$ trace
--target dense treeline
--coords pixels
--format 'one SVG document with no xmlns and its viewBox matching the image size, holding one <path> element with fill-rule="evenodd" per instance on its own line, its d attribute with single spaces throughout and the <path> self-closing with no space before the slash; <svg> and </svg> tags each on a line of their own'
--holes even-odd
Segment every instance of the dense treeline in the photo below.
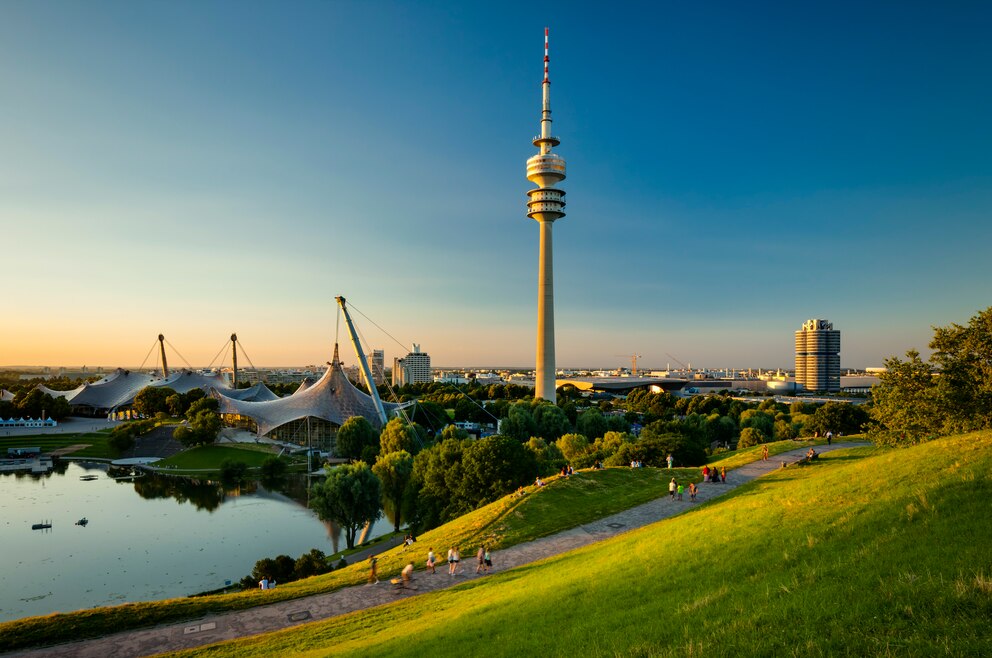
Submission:
<svg viewBox="0 0 992 658">
<path fill-rule="evenodd" d="M 64 397 L 54 397 L 32 387 L 28 389 L 22 389 L 17 392 L 13 401 L 0 401 L 0 418 L 34 418 L 39 419 L 43 416 L 59 422 L 71 413 L 71 407 Z"/>
<path fill-rule="evenodd" d="M 624 401 L 593 403 L 566 393 L 557 405 L 541 400 L 486 400 L 487 409 L 500 413 L 499 434 L 476 440 L 449 423 L 451 416 L 438 400 L 459 403 L 464 397 L 445 398 L 438 385 L 423 385 L 430 399 L 420 401 L 410 414 L 417 422 L 392 419 L 380 434 L 362 417 L 348 419 L 337 434 L 337 454 L 356 461 L 351 466 L 333 471 L 328 480 L 313 489 L 314 507 L 323 518 L 334 520 L 345 528 L 349 543 L 362 525 L 380 517 L 384 505 L 392 509 L 397 531 L 403 521 L 420 530 L 436 526 L 497 499 L 538 477 L 557 472 L 563 467 L 618 466 L 637 461 L 649 466 L 663 466 L 670 454 L 678 466 L 700 466 L 714 450 L 806 436 L 860 432 L 869 417 L 862 407 L 845 403 L 812 404 L 798 401 L 789 406 L 771 399 L 756 403 L 741 402 L 725 395 L 680 398 L 670 394 L 635 391 Z"/>
</svg>

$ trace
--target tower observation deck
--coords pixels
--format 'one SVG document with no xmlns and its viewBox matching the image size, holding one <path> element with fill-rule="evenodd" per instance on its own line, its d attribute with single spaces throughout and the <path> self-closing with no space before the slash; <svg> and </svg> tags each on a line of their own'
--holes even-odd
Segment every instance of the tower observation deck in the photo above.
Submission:
<svg viewBox="0 0 992 658">
<path fill-rule="evenodd" d="M 526 167 L 527 178 L 538 187 L 528 191 L 528 216 L 539 223 L 540 233 L 538 287 L 538 312 L 535 397 L 555 401 L 555 345 L 554 322 L 552 226 L 555 220 L 565 216 L 565 192 L 556 186 L 567 177 L 565 160 L 551 150 L 560 144 L 560 139 L 551 133 L 551 123 L 548 32 L 545 28 L 544 76 L 542 86 L 542 103 L 541 134 L 532 140 L 539 152 L 527 160 Z"/>
</svg>

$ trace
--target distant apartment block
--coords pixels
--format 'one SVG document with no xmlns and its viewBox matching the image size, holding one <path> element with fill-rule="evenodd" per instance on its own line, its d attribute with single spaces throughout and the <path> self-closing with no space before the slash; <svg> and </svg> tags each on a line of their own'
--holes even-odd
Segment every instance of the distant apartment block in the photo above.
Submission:
<svg viewBox="0 0 992 658">
<path fill-rule="evenodd" d="M 394 386 L 417 383 L 429 383 L 433 382 L 430 358 L 428 354 L 421 351 L 419 344 L 413 344 L 413 351 L 402 358 L 394 358 L 392 374 L 392 382 Z"/>
<path fill-rule="evenodd" d="M 371 356 L 370 366 L 374 382 L 377 386 L 385 383 L 384 365 L 385 363 L 384 350 L 380 349 L 374 349 Z"/>
<path fill-rule="evenodd" d="M 800 330 L 795 332 L 795 374 L 796 384 L 810 391 L 840 392 L 840 331 L 834 329 L 832 323 L 826 320 L 810 319 L 805 322 Z"/>
</svg>

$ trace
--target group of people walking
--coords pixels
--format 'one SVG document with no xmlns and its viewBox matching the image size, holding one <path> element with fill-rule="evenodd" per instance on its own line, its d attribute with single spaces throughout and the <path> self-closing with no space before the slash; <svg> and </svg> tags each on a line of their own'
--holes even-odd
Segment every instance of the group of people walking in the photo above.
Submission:
<svg viewBox="0 0 992 658">
<path fill-rule="evenodd" d="M 711 468 L 707 465 L 703 465 L 702 471 L 703 481 L 715 483 L 726 482 L 726 475 L 727 471 L 725 466 L 720 469 Z"/>
<path fill-rule="evenodd" d="M 493 568 L 492 555 L 488 546 L 483 545 L 478 548 L 476 574 L 489 574 Z M 453 546 L 448 549 L 446 560 L 448 567 L 448 576 L 454 576 L 460 572 L 459 565 L 462 559 L 459 546 Z M 377 568 L 378 557 L 374 554 L 368 557 L 370 568 L 368 583 L 374 584 L 379 582 Z M 428 551 L 426 562 L 426 573 L 437 574 L 436 567 L 439 561 L 437 556 L 432 547 Z M 411 561 L 404 570 L 404 583 L 408 580 L 413 570 L 413 565 Z"/>
</svg>

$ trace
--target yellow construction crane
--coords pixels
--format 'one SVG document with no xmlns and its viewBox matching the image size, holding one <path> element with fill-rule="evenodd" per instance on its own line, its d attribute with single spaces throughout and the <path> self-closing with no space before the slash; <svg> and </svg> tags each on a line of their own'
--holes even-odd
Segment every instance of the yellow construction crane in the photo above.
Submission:
<svg viewBox="0 0 992 658">
<path fill-rule="evenodd" d="M 636 354 L 613 355 L 618 356 L 626 357 L 631 359 L 631 375 L 636 376 L 638 372 L 637 359 L 642 357 L 642 355 Z"/>
</svg>

